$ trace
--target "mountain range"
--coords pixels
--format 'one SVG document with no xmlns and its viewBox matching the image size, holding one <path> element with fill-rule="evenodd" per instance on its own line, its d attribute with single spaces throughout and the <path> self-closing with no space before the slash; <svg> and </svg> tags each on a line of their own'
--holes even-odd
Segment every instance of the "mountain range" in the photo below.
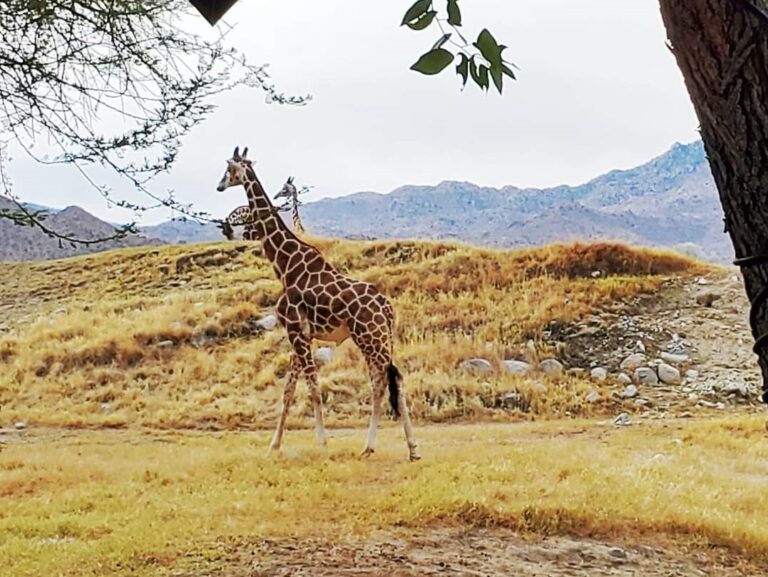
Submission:
<svg viewBox="0 0 768 577">
<path fill-rule="evenodd" d="M 308 203 L 301 208 L 304 227 L 313 235 L 343 238 L 389 238 L 451 239 L 488 247 L 519 247 L 574 240 L 617 240 L 638 245 L 676 248 L 709 260 L 724 262 L 732 258 L 732 248 L 723 230 L 723 214 L 701 142 L 675 145 L 669 151 L 645 164 L 629 170 L 615 170 L 578 186 L 561 186 L 545 189 L 506 187 L 499 188 L 481 187 L 468 182 L 445 181 L 435 186 L 403 186 L 387 194 L 364 192 Z M 197 242 L 222 239 L 220 231 L 215 225 L 173 220 L 141 229 L 144 236 L 121 240 L 135 244 Z M 69 254 L 51 254 L 50 250 L 19 250 L 19 246 L 32 241 L 36 232 L 0 221 L 0 260 L 47 258 Z M 55 228 L 55 219 L 67 216 L 70 226 L 75 219 L 82 226 L 101 230 L 108 225 L 74 206 L 48 217 L 50 225 Z M 24 239 L 16 238 L 13 250 L 3 249 L 9 236 L 9 225 L 15 235 L 25 234 Z"/>
</svg>

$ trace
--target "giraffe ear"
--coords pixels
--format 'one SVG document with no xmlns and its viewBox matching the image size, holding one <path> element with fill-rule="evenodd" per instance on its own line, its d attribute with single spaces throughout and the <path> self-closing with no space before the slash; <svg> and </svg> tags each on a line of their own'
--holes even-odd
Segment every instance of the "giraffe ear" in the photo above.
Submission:
<svg viewBox="0 0 768 577">
<path fill-rule="evenodd" d="M 247 158 L 248 148 L 249 147 L 245 147 L 242 154 L 242 159 L 246 159 Z"/>
<path fill-rule="evenodd" d="M 293 176 L 290 176 L 287 181 L 289 184 L 293 184 L 294 178 Z"/>
<path fill-rule="evenodd" d="M 235 160 L 240 160 L 239 146 L 234 149 L 233 158 Z"/>
</svg>

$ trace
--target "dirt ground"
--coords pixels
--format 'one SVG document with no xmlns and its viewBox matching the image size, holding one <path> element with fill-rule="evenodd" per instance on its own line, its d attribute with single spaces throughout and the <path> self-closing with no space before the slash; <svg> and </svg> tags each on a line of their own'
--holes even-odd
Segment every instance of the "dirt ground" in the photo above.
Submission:
<svg viewBox="0 0 768 577">
<path fill-rule="evenodd" d="M 627 545 L 572 538 L 523 538 L 511 532 L 495 530 L 434 531 L 418 536 L 409 536 L 403 533 L 380 534 L 370 540 L 267 540 L 252 544 L 228 545 L 213 569 L 200 566 L 183 576 L 260 577 L 349 577 L 385 575 L 389 577 L 434 576 L 449 577 L 509 575 L 519 577 L 697 577 L 712 576 L 725 577 L 766 575 L 766 569 L 744 563 L 731 554 L 716 550 L 692 551 L 678 544 L 637 544 Z"/>
</svg>

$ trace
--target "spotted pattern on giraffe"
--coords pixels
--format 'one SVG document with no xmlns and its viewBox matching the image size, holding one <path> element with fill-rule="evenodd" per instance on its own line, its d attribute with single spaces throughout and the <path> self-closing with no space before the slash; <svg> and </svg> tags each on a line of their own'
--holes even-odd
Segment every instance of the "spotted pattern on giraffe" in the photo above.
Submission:
<svg viewBox="0 0 768 577">
<path fill-rule="evenodd" d="M 393 361 L 394 311 L 386 297 L 372 284 L 347 277 L 325 260 L 318 249 L 300 239 L 283 222 L 257 177 L 252 163 L 247 157 L 247 148 L 240 154 L 237 147 L 217 188 L 220 192 L 230 187 L 243 185 L 248 199 L 248 214 L 242 216 L 245 223 L 244 239 L 261 242 L 265 253 L 283 287 L 283 291 L 276 304 L 276 316 L 286 331 L 293 350 L 290 372 L 283 391 L 283 400 L 277 425 L 270 447 L 274 451 L 280 450 L 288 413 L 293 402 L 298 378 L 303 375 L 307 381 L 315 417 L 316 436 L 319 444 L 326 444 L 322 405 L 311 347 L 313 340 L 329 341 L 339 344 L 350 338 L 362 352 L 368 367 L 372 391 L 372 410 L 367 441 L 362 455 L 374 453 L 383 397 L 388 389 L 393 412 L 402 419 L 410 460 L 419 459 L 401 376 Z"/>
</svg>

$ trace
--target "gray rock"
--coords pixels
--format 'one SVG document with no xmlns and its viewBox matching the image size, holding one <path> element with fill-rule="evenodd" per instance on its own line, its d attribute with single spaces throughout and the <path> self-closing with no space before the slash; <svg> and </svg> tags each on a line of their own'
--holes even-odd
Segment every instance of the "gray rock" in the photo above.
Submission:
<svg viewBox="0 0 768 577">
<path fill-rule="evenodd" d="M 626 426 L 631 423 L 631 419 L 627 413 L 621 413 L 613 420 L 613 424 L 617 426 Z"/>
<path fill-rule="evenodd" d="M 635 369 L 633 378 L 634 382 L 640 385 L 655 385 L 659 383 L 658 376 L 652 368 L 646 367 L 640 367 Z"/>
<path fill-rule="evenodd" d="M 632 371 L 643 365 L 647 362 L 646 356 L 642 353 L 635 353 L 630 355 L 623 360 L 620 365 L 620 369 L 628 371 Z"/>
<path fill-rule="evenodd" d="M 488 373 L 493 371 L 493 366 L 488 360 L 480 358 L 473 359 L 468 359 L 464 361 L 460 364 L 460 367 L 465 370 L 472 372 Z"/>
<path fill-rule="evenodd" d="M 627 385 L 631 384 L 632 380 L 630 376 L 623 372 L 618 375 L 617 380 L 621 383 Z"/>
<path fill-rule="evenodd" d="M 58 315 L 62 315 L 67 314 L 67 309 L 65 308 L 59 308 L 54 311 L 53 314 Z"/>
<path fill-rule="evenodd" d="M 14 423 L 14 428 L 17 430 L 25 430 L 27 427 L 27 423 L 23 421 L 18 421 Z"/>
<path fill-rule="evenodd" d="M 564 372 L 564 367 L 562 363 L 555 359 L 544 359 L 539 365 L 539 370 L 548 375 L 553 376 L 560 375 Z"/>
<path fill-rule="evenodd" d="M 255 324 L 262 329 L 266 331 L 271 331 L 275 329 L 278 323 L 276 316 L 272 314 L 265 316 L 258 320 Z"/>
<path fill-rule="evenodd" d="M 621 394 L 623 398 L 632 399 L 638 396 L 638 391 L 637 387 L 633 384 L 629 384 Z"/>
<path fill-rule="evenodd" d="M 585 398 L 586 402 L 590 403 L 594 403 L 598 401 L 600 398 L 600 394 L 596 391 L 591 391 Z"/>
<path fill-rule="evenodd" d="M 658 372 L 658 376 L 661 381 L 666 384 L 674 385 L 679 384 L 682 382 L 680 371 L 676 368 L 669 365 L 665 363 L 661 363 L 657 368 Z"/>
<path fill-rule="evenodd" d="M 608 372 L 605 368 L 601 367 L 594 367 L 590 372 L 590 376 L 594 379 L 599 381 L 603 381 L 607 379 Z"/>
<path fill-rule="evenodd" d="M 174 346 L 174 341 L 170 340 L 165 340 L 157 343 L 156 346 L 159 348 L 169 348 Z"/>
<path fill-rule="evenodd" d="M 746 398 L 750 396 L 749 391 L 749 387 L 744 383 L 740 383 L 732 382 L 726 384 L 723 388 L 723 392 L 728 395 L 734 395 Z"/>
<path fill-rule="evenodd" d="M 667 363 L 674 365 L 681 365 L 689 362 L 689 357 L 685 354 L 676 354 L 665 352 L 660 352 L 660 358 Z"/>
<path fill-rule="evenodd" d="M 532 365 L 523 361 L 513 360 L 505 360 L 502 364 L 506 372 L 508 372 L 517 375 L 525 375 L 530 373 L 533 369 Z"/>
<path fill-rule="evenodd" d="M 327 347 L 319 347 L 315 352 L 314 356 L 316 361 L 320 364 L 326 364 L 330 363 L 333 358 L 334 352 L 333 348 Z"/>
</svg>

